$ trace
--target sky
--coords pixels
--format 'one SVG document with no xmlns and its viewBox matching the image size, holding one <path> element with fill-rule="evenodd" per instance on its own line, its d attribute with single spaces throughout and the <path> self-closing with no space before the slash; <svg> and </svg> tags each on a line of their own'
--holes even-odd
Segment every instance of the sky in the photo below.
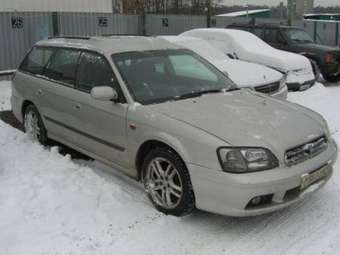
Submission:
<svg viewBox="0 0 340 255">
<path fill-rule="evenodd" d="M 277 5 L 282 1 L 286 4 L 287 0 L 224 0 L 224 4 L 225 3 L 228 5 L 232 5 L 249 4 L 268 5 L 272 5 L 276 6 Z M 340 6 L 340 1 L 338 0 L 315 0 L 315 6 L 319 5 L 324 6 L 333 6 L 337 5 Z"/>
</svg>

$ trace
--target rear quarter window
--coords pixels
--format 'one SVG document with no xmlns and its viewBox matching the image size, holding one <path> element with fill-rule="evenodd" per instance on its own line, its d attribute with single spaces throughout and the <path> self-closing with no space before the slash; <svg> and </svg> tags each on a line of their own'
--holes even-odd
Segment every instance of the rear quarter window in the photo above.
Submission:
<svg viewBox="0 0 340 255">
<path fill-rule="evenodd" d="M 80 55 L 80 50 L 64 49 L 58 49 L 51 60 L 46 69 L 44 74 L 49 78 L 63 83 L 68 84 L 73 86 L 75 84 L 76 76 L 76 72 Z"/>
<path fill-rule="evenodd" d="M 43 73 L 44 69 L 54 52 L 54 50 L 49 48 L 38 47 L 34 47 L 31 51 L 25 58 L 21 65 L 20 64 L 19 70 L 33 74 L 38 75 L 44 74 Z"/>
</svg>

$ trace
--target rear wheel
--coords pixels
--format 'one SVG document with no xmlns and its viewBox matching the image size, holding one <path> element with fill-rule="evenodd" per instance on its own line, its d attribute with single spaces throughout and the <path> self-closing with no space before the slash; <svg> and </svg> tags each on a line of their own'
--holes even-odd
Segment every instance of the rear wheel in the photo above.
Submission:
<svg viewBox="0 0 340 255">
<path fill-rule="evenodd" d="M 34 105 L 30 105 L 26 107 L 24 114 L 24 126 L 25 132 L 32 140 L 40 142 L 43 146 L 48 144 L 47 132 L 40 115 L 37 109 Z"/>
<path fill-rule="evenodd" d="M 142 169 L 143 173 L 143 181 L 145 189 L 151 201 L 156 208 L 158 210 L 168 215 L 183 216 L 191 213 L 195 206 L 193 189 L 188 171 L 184 163 L 178 155 L 171 150 L 166 148 L 155 148 L 147 155 L 144 161 Z"/>
</svg>

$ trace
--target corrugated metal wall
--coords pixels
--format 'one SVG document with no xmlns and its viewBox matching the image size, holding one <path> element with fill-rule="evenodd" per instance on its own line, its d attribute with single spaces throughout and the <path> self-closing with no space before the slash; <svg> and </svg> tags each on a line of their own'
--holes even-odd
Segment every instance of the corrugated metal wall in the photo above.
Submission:
<svg viewBox="0 0 340 255">
<path fill-rule="evenodd" d="M 195 28 L 206 27 L 207 25 L 207 20 L 205 16 L 181 15 L 146 15 L 145 27 L 147 35 L 176 35 L 188 30 Z"/>
<path fill-rule="evenodd" d="M 340 46 L 340 22 L 328 21 L 321 21 L 305 20 L 303 23 L 302 27 L 310 34 L 315 38 L 317 37 L 321 39 L 322 43 L 330 46 Z"/>
<path fill-rule="evenodd" d="M 0 70 L 12 69 L 17 67 L 18 64 L 26 53 L 36 41 L 46 38 L 52 34 L 52 24 L 51 15 L 46 13 L 37 13 L 33 14 L 25 13 L 20 13 L 1 13 L 0 16 Z M 20 22 L 22 22 L 22 27 L 20 27 Z"/>
<path fill-rule="evenodd" d="M 127 34 L 136 35 L 141 34 L 142 30 L 141 23 L 141 16 L 137 15 L 117 15 L 101 13 L 59 13 L 59 27 L 60 35 L 84 35 L 89 36 L 109 34 Z M 98 24 L 103 21 L 107 22 L 106 26 Z"/>
<path fill-rule="evenodd" d="M 109 34 L 119 34 L 142 35 L 144 31 L 146 35 L 175 35 L 190 29 L 204 27 L 208 24 L 205 16 L 163 15 L 147 15 L 144 17 L 137 15 L 116 15 L 105 13 L 57 13 L 57 19 L 53 18 L 54 13 L 30 13 L 12 12 L 10 13 L 0 13 L 0 71 L 16 68 L 20 61 L 28 50 L 33 46 L 36 41 L 47 38 L 54 35 L 56 26 L 53 22 L 54 19 L 58 26 L 59 35 L 70 35 L 85 36 Z M 340 22 L 306 21 L 301 24 L 296 25 L 303 27 L 312 35 L 317 34 L 327 45 L 333 45 L 340 44 Z M 223 28 L 235 22 L 245 22 L 245 18 L 212 17 L 211 26 L 216 27 Z M 267 22 L 269 21 L 260 19 L 256 22 Z"/>
</svg>

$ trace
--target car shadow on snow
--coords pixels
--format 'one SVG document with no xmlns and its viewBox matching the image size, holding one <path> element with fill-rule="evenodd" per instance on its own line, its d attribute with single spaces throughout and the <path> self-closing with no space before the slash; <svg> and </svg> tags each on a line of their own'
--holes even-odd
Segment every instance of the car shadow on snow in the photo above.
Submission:
<svg viewBox="0 0 340 255">
<path fill-rule="evenodd" d="M 220 227 L 221 231 L 232 228 L 237 232 L 262 228 L 265 229 L 266 225 L 276 224 L 279 218 L 279 222 L 284 220 L 285 218 L 292 217 L 292 214 L 303 214 L 305 209 L 299 208 L 311 200 L 308 198 L 280 211 L 259 216 L 247 217 L 231 217 L 219 215 L 198 210 L 196 210 L 190 215 L 178 220 L 181 224 L 190 225 L 202 225 L 200 224 L 208 225 L 215 229 Z M 121 173 L 70 148 L 57 142 L 52 141 L 49 147 L 53 147 L 57 146 L 60 154 L 64 155 L 70 155 L 74 163 L 91 168 L 95 173 L 106 181 L 115 185 L 119 185 L 124 192 L 123 193 L 131 200 L 142 203 L 146 206 L 152 207 L 152 205 L 149 201 L 141 183 Z M 11 111 L 6 111 L 4 112 L 0 112 L 0 119 L 18 130 L 23 131 L 23 127 L 19 121 L 14 116 Z M 172 217 L 170 216 L 164 216 L 165 217 Z"/>
<path fill-rule="evenodd" d="M 52 147 L 57 146 L 59 149 L 59 153 L 63 155 L 67 155 L 68 153 L 73 159 L 92 160 L 89 157 L 64 145 L 52 140 L 51 139 L 49 146 Z M 0 112 L 0 119 L 4 122 L 13 127 L 23 132 L 24 132 L 24 128 L 22 124 L 16 119 L 12 112 L 13 111 L 4 111 Z"/>
</svg>

